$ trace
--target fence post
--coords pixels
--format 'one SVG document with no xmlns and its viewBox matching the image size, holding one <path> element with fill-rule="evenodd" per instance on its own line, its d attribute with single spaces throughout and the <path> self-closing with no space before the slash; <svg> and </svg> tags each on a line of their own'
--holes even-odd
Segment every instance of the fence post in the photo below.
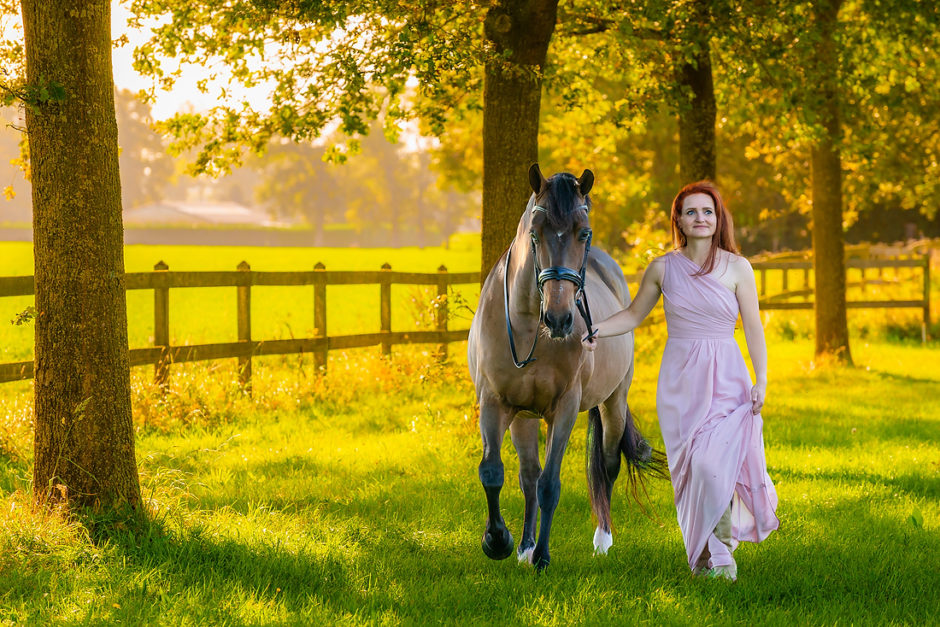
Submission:
<svg viewBox="0 0 940 627">
<path fill-rule="evenodd" d="M 766 293 L 767 277 L 767 272 L 766 268 L 761 268 L 760 272 L 761 274 L 761 280 L 760 295 L 765 297 Z"/>
<path fill-rule="evenodd" d="M 445 265 L 441 265 L 438 270 L 437 294 L 435 316 L 436 330 L 442 332 L 447 332 L 448 314 L 448 302 L 447 298 L 448 280 L 448 271 Z M 438 359 L 442 362 L 446 361 L 448 357 L 448 344 L 442 340 L 438 347 Z"/>
<path fill-rule="evenodd" d="M 160 356 L 154 367 L 154 383 L 159 386 L 164 393 L 167 391 L 170 365 L 169 342 L 169 289 L 166 274 L 169 268 L 167 264 L 162 260 L 154 265 L 154 346 L 162 348 Z"/>
<path fill-rule="evenodd" d="M 788 291 L 788 268 L 784 267 L 782 270 L 783 274 L 782 279 L 782 291 L 784 292 Z"/>
<path fill-rule="evenodd" d="M 930 266 L 931 260 L 930 249 L 928 248 L 924 255 L 924 270 L 923 277 L 924 303 L 923 314 L 922 337 L 922 343 L 926 343 L 928 338 L 928 330 L 930 323 L 930 293 L 931 289 L 930 278 Z"/>
<path fill-rule="evenodd" d="M 389 277 L 382 277 L 380 284 L 380 331 L 391 333 L 391 282 Z M 391 343 L 382 341 L 381 348 L 383 355 L 390 355 L 391 351 Z M 385 274 L 391 271 L 391 265 L 387 262 L 382 265 L 381 269 Z"/>
<path fill-rule="evenodd" d="M 237 288 L 237 323 L 238 341 L 251 342 L 251 283 L 250 266 L 246 261 L 242 261 L 237 267 L 237 271 L 245 273 L 244 278 L 239 277 L 239 284 Z M 238 356 L 238 363 L 239 381 L 245 391 L 250 395 L 251 388 L 252 363 L 250 354 L 246 356 Z"/>
<path fill-rule="evenodd" d="M 315 276 L 313 302 L 314 324 L 314 338 L 326 337 L 327 321 L 325 265 L 320 261 L 314 266 Z M 314 365 L 316 373 L 325 372 L 327 363 L 328 347 L 326 347 L 321 351 L 315 351 L 314 356 Z"/>
</svg>

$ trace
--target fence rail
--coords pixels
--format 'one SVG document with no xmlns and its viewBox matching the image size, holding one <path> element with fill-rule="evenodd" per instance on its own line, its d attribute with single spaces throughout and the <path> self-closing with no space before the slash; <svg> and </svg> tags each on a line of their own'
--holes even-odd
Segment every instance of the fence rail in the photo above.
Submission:
<svg viewBox="0 0 940 627">
<path fill-rule="evenodd" d="M 252 357 L 304 353 L 313 354 L 316 369 L 325 368 L 328 351 L 377 346 L 387 355 L 394 345 L 417 344 L 438 344 L 438 353 L 446 358 L 448 343 L 466 340 L 468 329 L 448 329 L 447 291 L 451 285 L 479 284 L 479 272 L 451 273 L 442 265 L 436 273 L 393 272 L 387 264 L 379 271 L 332 271 L 319 264 L 311 271 L 252 271 L 245 261 L 234 271 L 206 271 L 184 272 L 171 271 L 162 261 L 150 272 L 125 274 L 126 290 L 154 290 L 154 346 L 129 349 L 130 366 L 154 365 L 156 383 L 167 385 L 171 364 L 232 358 L 239 359 L 239 375 L 243 384 L 250 389 Z M 237 342 L 173 346 L 170 342 L 169 313 L 169 291 L 174 288 L 234 287 L 237 291 Z M 280 340 L 256 340 L 251 337 L 251 290 L 252 286 L 312 286 L 314 337 Z M 328 285 L 371 285 L 380 285 L 380 332 L 351 335 L 327 336 L 326 289 Z M 814 302 L 806 299 L 814 294 L 810 280 L 812 261 L 770 261 L 752 263 L 759 280 L 760 308 L 786 310 L 813 309 Z M 887 268 L 922 268 L 922 298 L 901 300 L 859 300 L 846 302 L 849 308 L 920 308 L 923 312 L 923 341 L 930 321 L 930 252 L 910 259 L 849 259 L 846 268 L 861 270 L 861 279 L 849 285 L 864 289 L 869 285 L 886 282 L 882 274 Z M 438 300 L 433 330 L 397 332 L 391 330 L 391 285 L 437 286 Z M 34 294 L 33 276 L 0 277 L 0 297 L 29 296 Z M 0 363 L 0 383 L 33 378 L 32 361 Z M 780 272 L 782 291 L 768 296 L 767 272 Z M 801 276 L 799 288 L 791 289 L 790 276 L 793 272 Z M 641 274 L 627 275 L 628 282 L 634 285 L 640 280 Z M 878 277 L 866 277 L 867 270 L 877 270 Z"/>
<path fill-rule="evenodd" d="M 238 358 L 241 383 L 250 388 L 252 357 L 304 353 L 313 354 L 315 368 L 326 367 L 328 351 L 375 346 L 380 346 L 387 355 L 394 345 L 419 344 L 438 344 L 437 353 L 446 358 L 448 343 L 466 340 L 468 329 L 448 329 L 447 290 L 451 285 L 479 284 L 479 272 L 451 273 L 442 265 L 436 273 L 393 272 L 388 264 L 378 271 L 329 271 L 320 263 L 311 271 L 276 272 L 252 271 L 245 261 L 234 271 L 211 271 L 171 272 L 166 264 L 159 262 L 151 272 L 125 274 L 126 290 L 154 290 L 154 346 L 129 349 L 130 366 L 155 365 L 155 383 L 167 385 L 172 363 Z M 237 291 L 237 342 L 174 346 L 170 344 L 169 313 L 169 292 L 172 288 L 234 287 Z M 278 340 L 253 340 L 251 334 L 251 290 L 252 286 L 313 286 L 314 337 Z M 326 289 L 327 285 L 380 285 L 379 315 L 380 331 L 372 333 L 326 336 Z M 392 331 L 391 285 L 413 285 L 436 286 L 438 299 L 433 330 L 413 331 Z M 0 297 L 34 296 L 33 276 L 0 278 Z M 0 363 L 0 383 L 28 379 L 34 376 L 33 361 Z"/>
</svg>

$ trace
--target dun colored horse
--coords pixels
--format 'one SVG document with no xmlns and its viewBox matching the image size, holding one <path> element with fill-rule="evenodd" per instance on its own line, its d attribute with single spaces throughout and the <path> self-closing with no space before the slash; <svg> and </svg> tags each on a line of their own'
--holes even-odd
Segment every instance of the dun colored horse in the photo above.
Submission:
<svg viewBox="0 0 940 627">
<path fill-rule="evenodd" d="M 549 564 L 549 534 L 560 495 L 560 465 L 579 411 L 589 410 L 589 450 L 587 468 L 592 507 L 598 523 L 594 536 L 594 552 L 604 554 L 612 544 L 610 505 L 613 484 L 621 468 L 621 454 L 626 459 L 635 496 L 639 469 L 663 473 L 663 455 L 653 451 L 634 425 L 626 400 L 633 375 L 633 333 L 600 341 L 593 353 L 583 350 L 580 338 L 590 331 L 591 309 L 600 320 L 629 305 L 630 295 L 622 271 L 609 255 L 591 245 L 589 192 L 595 178 L 589 169 L 578 178 L 564 172 L 545 179 L 536 163 L 528 171 L 533 193 L 519 222 L 515 239 L 486 278 L 469 334 L 469 367 L 479 406 L 483 453 L 478 473 L 487 497 L 488 517 L 482 540 L 483 552 L 494 560 L 510 556 L 515 544 L 500 512 L 499 495 L 505 479 L 500 450 L 507 428 L 519 458 L 519 479 L 525 502 L 524 523 L 517 556 L 541 570 Z M 544 470 L 539 463 L 539 418 L 548 423 Z M 531 345 L 528 356 L 520 360 L 515 349 Z M 537 512 L 541 513 L 538 538 L 536 534 Z"/>
</svg>

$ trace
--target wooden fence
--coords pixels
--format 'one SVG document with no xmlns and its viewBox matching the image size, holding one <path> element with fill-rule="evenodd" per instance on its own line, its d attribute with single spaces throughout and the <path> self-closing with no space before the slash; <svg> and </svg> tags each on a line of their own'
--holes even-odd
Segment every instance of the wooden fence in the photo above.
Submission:
<svg viewBox="0 0 940 627">
<path fill-rule="evenodd" d="M 448 343 L 466 340 L 468 329 L 449 330 L 446 293 L 450 285 L 479 284 L 479 272 L 451 273 L 442 265 L 436 273 L 393 272 L 387 263 L 378 271 L 329 271 L 320 263 L 312 271 L 272 272 L 251 271 L 248 262 L 242 262 L 236 271 L 194 272 L 173 272 L 161 261 L 152 272 L 126 274 L 126 290 L 154 290 L 154 346 L 129 349 L 130 366 L 155 365 L 155 382 L 166 385 L 172 363 L 238 358 L 241 383 L 250 387 L 252 356 L 311 353 L 317 369 L 326 367 L 328 351 L 380 345 L 387 355 L 393 345 L 414 344 L 439 344 L 438 351 L 445 358 Z M 176 346 L 170 345 L 169 294 L 172 288 L 235 287 L 237 295 L 237 342 Z M 251 290 L 252 286 L 312 286 L 314 332 L 312 337 L 280 340 L 258 340 L 251 337 Z M 327 285 L 366 285 L 380 285 L 379 314 L 380 332 L 365 334 L 327 336 Z M 435 330 L 396 332 L 391 331 L 391 288 L 393 284 L 436 286 L 438 298 L 435 311 Z M 0 297 L 34 295 L 33 276 L 0 277 Z M 0 364 L 0 383 L 33 378 L 33 361 Z"/>
<path fill-rule="evenodd" d="M 926 343 L 930 317 L 930 251 L 923 254 L 900 259 L 852 258 L 846 260 L 847 288 L 858 288 L 864 295 L 870 286 L 900 285 L 910 280 L 898 276 L 898 270 L 902 268 L 921 269 L 920 299 L 847 300 L 846 307 L 852 309 L 909 308 L 922 309 L 922 341 Z M 781 310 L 814 309 L 814 302 L 807 299 L 815 294 L 810 280 L 813 267 L 812 261 L 769 261 L 765 262 L 754 262 L 752 266 L 759 277 L 758 286 L 761 310 Z M 781 291 L 768 295 L 768 280 L 767 275 L 769 271 L 781 272 Z M 794 274 L 799 285 L 791 285 L 791 278 Z M 894 277 L 887 276 L 885 270 L 893 269 Z"/>
<path fill-rule="evenodd" d="M 200 272 L 173 272 L 161 261 L 152 272 L 126 274 L 126 290 L 154 290 L 154 346 L 130 349 L 130 366 L 155 365 L 155 382 L 166 385 L 172 363 L 238 358 L 241 383 L 250 387 L 252 356 L 311 353 L 317 369 L 326 367 L 328 351 L 380 345 L 387 355 L 393 345 L 414 344 L 439 344 L 438 351 L 446 358 L 447 343 L 466 341 L 468 329 L 448 329 L 447 291 L 451 285 L 479 284 L 479 272 L 451 273 L 442 265 L 436 273 L 393 272 L 386 263 L 380 271 L 329 271 L 320 263 L 312 271 L 274 272 L 253 272 L 247 262 L 242 262 L 236 271 Z M 235 287 L 237 294 L 237 342 L 174 346 L 170 344 L 169 309 L 169 289 L 196 287 Z M 280 340 L 256 340 L 251 337 L 251 290 L 252 286 L 312 286 L 314 337 Z M 375 333 L 327 336 L 326 286 L 331 285 L 370 285 L 380 285 L 379 311 L 380 331 Z M 770 261 L 754 263 L 762 309 L 812 309 L 811 261 Z M 920 308 L 923 312 L 923 340 L 930 321 L 930 253 L 909 259 L 849 259 L 846 268 L 861 270 L 860 279 L 849 284 L 864 289 L 869 285 L 900 282 L 883 277 L 885 269 L 922 268 L 922 298 L 906 300 L 864 300 L 847 302 L 848 308 Z M 391 330 L 391 288 L 393 284 L 436 286 L 438 297 L 434 330 L 397 332 Z M 0 277 L 0 297 L 29 296 L 34 294 L 33 276 Z M 0 383 L 33 378 L 33 361 L 0 363 Z M 768 296 L 768 272 L 781 272 L 781 291 Z M 628 280 L 634 287 L 641 275 L 627 275 Z M 869 271 L 875 272 L 876 276 L 867 277 Z"/>
</svg>

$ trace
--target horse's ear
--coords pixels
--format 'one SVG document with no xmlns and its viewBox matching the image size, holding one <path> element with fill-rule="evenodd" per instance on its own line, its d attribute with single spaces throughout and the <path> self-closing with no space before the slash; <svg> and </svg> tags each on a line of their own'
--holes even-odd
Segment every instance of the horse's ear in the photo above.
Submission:
<svg viewBox="0 0 940 627">
<path fill-rule="evenodd" d="M 530 167 L 528 172 L 530 185 L 533 191 L 538 195 L 546 181 L 540 170 L 538 163 L 533 163 Z"/>
<path fill-rule="evenodd" d="M 594 175 L 592 171 L 586 168 L 578 180 L 579 193 L 583 196 L 587 196 L 593 186 L 594 180 Z"/>
</svg>

